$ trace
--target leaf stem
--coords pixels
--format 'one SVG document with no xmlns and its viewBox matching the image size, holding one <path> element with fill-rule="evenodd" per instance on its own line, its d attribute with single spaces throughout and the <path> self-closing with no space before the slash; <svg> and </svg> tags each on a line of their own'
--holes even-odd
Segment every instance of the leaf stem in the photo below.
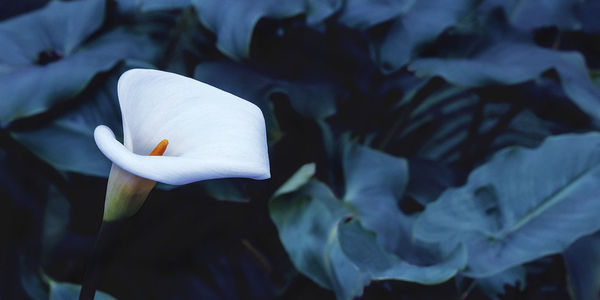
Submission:
<svg viewBox="0 0 600 300">
<path fill-rule="evenodd" d="M 382 150 L 386 149 L 388 145 L 395 136 L 397 131 L 405 127 L 410 119 L 410 116 L 415 109 L 420 105 L 422 101 L 442 87 L 445 82 L 444 80 L 438 77 L 433 77 L 422 87 L 419 90 L 405 106 L 402 110 L 400 115 L 392 125 L 390 129 L 384 137 L 379 145 L 378 149 Z"/>
<path fill-rule="evenodd" d="M 479 99 L 476 105 L 468 131 L 468 135 L 464 144 L 463 144 L 461 157 L 464 160 L 469 157 L 473 146 L 479 134 L 480 127 L 484 119 L 484 113 L 486 102 L 485 100 Z"/>
<path fill-rule="evenodd" d="M 467 288 L 461 295 L 460 300 L 465 300 L 469 295 L 474 288 L 475 288 L 476 284 L 476 280 L 473 280 Z"/>
<path fill-rule="evenodd" d="M 189 8 L 184 8 L 180 13 L 176 20 L 176 23 L 169 36 L 169 38 L 164 51 L 162 55 L 162 59 L 157 62 L 158 69 L 166 69 L 173 58 L 175 54 L 178 43 L 189 26 L 190 21 L 188 20 L 192 17 L 193 11 Z"/>
<path fill-rule="evenodd" d="M 472 151 L 468 153 L 470 155 L 463 155 L 462 159 L 462 163 L 471 167 L 480 159 L 486 154 L 488 149 L 493 142 L 503 131 L 507 129 L 510 124 L 511 120 L 522 110 L 523 104 L 513 104 L 513 105 L 508 112 L 501 116 L 491 129 L 487 132 L 477 137 L 477 141 L 473 141 Z"/>
</svg>

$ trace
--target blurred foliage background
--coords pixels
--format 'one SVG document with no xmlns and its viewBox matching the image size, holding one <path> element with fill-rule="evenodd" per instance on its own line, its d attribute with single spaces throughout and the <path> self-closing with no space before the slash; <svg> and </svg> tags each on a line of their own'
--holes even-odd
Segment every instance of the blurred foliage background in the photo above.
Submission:
<svg viewBox="0 0 600 300">
<path fill-rule="evenodd" d="M 103 123 L 122 135 L 116 85 L 119 74 L 130 68 L 156 68 L 196 78 L 253 102 L 261 108 L 267 123 L 272 179 L 265 181 L 235 179 L 207 181 L 178 187 L 159 186 L 120 235 L 101 278 L 99 298 L 142 299 L 526 299 L 599 299 L 600 283 L 600 167 L 600 91 L 600 1 L 588 0 L 170 0 L 133 0 L 19 1 L 1 0 L 0 9 L 0 299 L 74 299 L 101 220 L 109 162 L 98 150 L 92 137 L 94 127 Z"/>
</svg>

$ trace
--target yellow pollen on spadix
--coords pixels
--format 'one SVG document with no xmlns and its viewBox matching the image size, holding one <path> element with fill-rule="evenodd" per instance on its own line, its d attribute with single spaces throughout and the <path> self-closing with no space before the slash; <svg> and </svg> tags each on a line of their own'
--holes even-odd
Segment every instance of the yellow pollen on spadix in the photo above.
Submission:
<svg viewBox="0 0 600 300">
<path fill-rule="evenodd" d="M 166 150 L 168 144 L 168 140 L 164 139 L 162 141 L 158 143 L 158 144 L 152 151 L 149 155 L 152 156 L 162 156 Z"/>
</svg>

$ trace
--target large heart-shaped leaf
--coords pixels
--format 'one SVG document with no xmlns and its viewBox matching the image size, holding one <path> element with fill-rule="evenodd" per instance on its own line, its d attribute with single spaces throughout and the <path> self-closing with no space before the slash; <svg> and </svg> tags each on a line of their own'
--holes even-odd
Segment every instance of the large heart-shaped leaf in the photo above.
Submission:
<svg viewBox="0 0 600 300">
<path fill-rule="evenodd" d="M 275 18 L 286 18 L 302 14 L 306 14 L 308 24 L 317 24 L 338 10 L 341 5 L 341 0 L 331 0 L 327 1 L 315 0 L 291 0 L 287 1 L 269 0 L 240 1 L 232 0 L 192 0 L 202 23 L 217 35 L 217 47 L 224 53 L 234 59 L 240 59 L 248 56 L 250 43 L 254 27 L 262 17 Z"/>
<path fill-rule="evenodd" d="M 4 45 L 0 49 L 0 63 L 7 68 L 11 65 L 28 65 L 33 63 L 41 57 L 38 56 L 41 52 L 51 50 L 62 56 L 68 56 L 93 33 L 100 28 L 104 20 L 106 0 L 91 0 L 89 1 L 52 1 L 46 6 L 40 9 L 8 20 L 0 23 L 0 44 Z"/>
<path fill-rule="evenodd" d="M 337 235 L 338 222 L 351 213 L 348 210 L 322 182 L 311 180 L 294 193 L 280 196 L 271 200 L 269 207 L 271 217 L 278 229 L 280 239 L 294 264 L 297 269 L 318 284 L 334 291 L 339 299 L 350 299 L 362 294 L 362 290 L 369 280 L 366 274 L 360 272 L 341 250 Z"/>
<path fill-rule="evenodd" d="M 0 102 L 0 126 L 4 126 L 12 120 L 42 112 L 59 101 L 79 93 L 96 73 L 111 68 L 119 58 L 132 54 L 115 52 L 114 48 L 109 41 L 104 40 L 87 51 L 80 51 L 80 44 L 101 26 L 104 19 L 105 1 L 101 0 L 77 1 L 68 2 L 54 1 L 42 9 L 11 19 L 0 24 L 0 92 L 3 96 Z"/>
<path fill-rule="evenodd" d="M 567 96 L 571 98 L 578 107 L 596 119 L 600 119 L 600 88 L 591 82 L 584 59 L 578 52 L 565 52 L 548 49 L 522 42 L 500 41 L 471 58 L 425 58 L 416 60 L 409 65 L 409 69 L 416 72 L 417 76 L 440 76 L 455 84 L 470 87 L 479 87 L 494 84 L 508 85 L 520 83 L 538 78 L 544 71 L 555 70 L 560 77 L 563 88 Z"/>
<path fill-rule="evenodd" d="M 399 209 L 397 203 L 404 193 L 409 177 L 408 163 L 405 159 L 395 157 L 364 147 L 352 145 L 347 145 L 344 150 L 343 161 L 343 169 L 346 188 L 343 199 L 352 209 L 365 228 L 376 233 L 378 241 L 384 249 L 393 252 L 409 249 L 403 243 L 410 240 L 411 231 L 405 232 L 408 223 L 412 222 L 410 217 L 404 215 Z"/>
<path fill-rule="evenodd" d="M 498 152 L 490 161 L 470 173 L 467 183 L 463 187 L 447 190 L 435 201 L 428 205 L 417 222 L 414 233 L 417 238 L 426 241 L 443 243 L 446 247 L 453 247 L 461 243 L 467 246 L 469 256 L 466 276 L 485 277 L 543 256 L 561 252 L 578 238 L 600 229 L 600 220 L 597 216 L 600 206 L 598 199 L 600 190 L 600 133 L 590 133 L 579 135 L 561 135 L 548 138 L 536 149 L 511 147 Z"/>
<path fill-rule="evenodd" d="M 135 63 L 115 71 L 100 87 L 90 93 L 90 97 L 77 106 L 67 111 L 49 124 L 38 129 L 25 131 L 11 132 L 12 136 L 38 156 L 59 170 L 75 172 L 96 176 L 104 177 L 108 176 L 111 164 L 109 160 L 101 153 L 94 142 L 93 133 L 96 126 L 104 124 L 115 130 L 117 136 L 121 136 L 121 115 L 116 92 L 118 75 L 129 67 L 142 65 Z"/>
<path fill-rule="evenodd" d="M 407 161 L 362 146 L 346 145 L 343 152 L 343 164 L 346 189 L 344 197 L 339 200 L 326 185 L 315 180 L 302 185 L 313 171 L 310 165 L 301 168 L 277 193 L 270 206 L 271 216 L 279 231 L 280 239 L 298 270 L 323 286 L 334 290 L 340 299 L 360 295 L 363 286 L 371 280 L 395 279 L 430 284 L 445 281 L 466 265 L 466 253 L 461 246 L 448 250 L 432 243 L 414 242 L 411 234 L 415 217 L 402 214 L 397 204 L 404 192 L 408 178 Z M 311 236 L 309 240 L 298 241 L 297 236 Z M 344 225 L 350 219 L 355 220 Z"/>
<path fill-rule="evenodd" d="M 465 252 L 459 248 L 443 251 L 437 245 L 413 242 L 412 231 L 415 217 L 403 214 L 398 205 L 398 201 L 402 198 L 409 179 L 408 164 L 406 160 L 364 147 L 349 145 L 344 149 L 343 164 L 346 189 L 343 201 L 351 210 L 361 225 L 342 226 L 340 231 L 353 237 L 342 242 L 342 248 L 361 269 L 367 270 L 375 280 L 388 279 L 396 279 L 430 284 L 447 280 L 464 267 L 466 260 Z M 370 258 L 374 250 L 379 248 L 380 263 L 374 258 Z M 373 263 L 369 268 L 364 265 L 364 261 Z M 376 235 L 372 239 L 367 230 L 372 232 Z"/>
<path fill-rule="evenodd" d="M 120 61 L 127 58 L 145 60 L 153 58 L 157 49 L 145 37 L 132 34 L 123 29 L 117 29 L 105 34 L 90 42 L 80 45 L 86 38 L 102 24 L 105 1 L 84 1 L 60 2 L 56 1 L 41 10 L 10 20 L 0 25 L 0 41 L 3 45 L 0 51 L 0 92 L 3 96 L 0 106 L 0 126 L 5 126 L 13 120 L 44 112 L 58 102 L 70 99 L 82 91 L 96 74 L 111 69 Z"/>
</svg>

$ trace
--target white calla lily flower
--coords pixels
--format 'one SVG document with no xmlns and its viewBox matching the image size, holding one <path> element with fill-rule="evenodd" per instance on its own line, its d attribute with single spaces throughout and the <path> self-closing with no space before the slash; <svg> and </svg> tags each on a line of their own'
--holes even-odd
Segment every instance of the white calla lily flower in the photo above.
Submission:
<svg viewBox="0 0 600 300">
<path fill-rule="evenodd" d="M 236 96 L 196 80 L 168 72 L 146 69 L 135 69 L 125 72 L 120 78 L 118 84 L 118 96 L 122 113 L 124 140 L 123 144 L 117 141 L 112 131 L 104 125 L 97 126 L 94 133 L 96 143 L 103 154 L 113 162 L 108 183 L 104 217 L 105 221 L 116 220 L 133 215 L 140 208 L 155 182 L 178 185 L 209 179 L 232 177 L 267 179 L 270 175 L 265 123 L 261 110 L 253 104 Z"/>
</svg>

